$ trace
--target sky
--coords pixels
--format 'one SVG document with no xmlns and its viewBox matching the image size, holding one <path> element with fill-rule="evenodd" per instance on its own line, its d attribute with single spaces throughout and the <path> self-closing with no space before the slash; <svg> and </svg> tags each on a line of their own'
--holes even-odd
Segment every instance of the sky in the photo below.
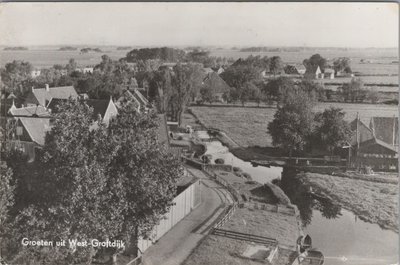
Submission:
<svg viewBox="0 0 400 265">
<path fill-rule="evenodd" d="M 229 46 L 298 46 L 321 47 L 398 47 L 399 35 L 399 6 L 395 3 L 245 3 L 200 3 L 98 3 L 0 3 L 0 45 L 12 46 L 49 45 L 81 45 L 90 44 L 97 45 L 156 46 L 167 45 L 171 46 L 192 45 L 199 46 L 206 45 Z"/>
</svg>

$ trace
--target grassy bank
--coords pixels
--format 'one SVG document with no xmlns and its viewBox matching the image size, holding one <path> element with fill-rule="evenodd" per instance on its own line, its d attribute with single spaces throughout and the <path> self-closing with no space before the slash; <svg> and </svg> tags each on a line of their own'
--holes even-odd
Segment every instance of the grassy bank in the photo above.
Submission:
<svg viewBox="0 0 400 265">
<path fill-rule="evenodd" d="M 272 120 L 276 110 L 275 108 L 256 108 L 228 107 L 193 106 L 190 108 L 193 113 L 205 127 L 212 127 L 217 128 L 223 131 L 235 142 L 241 147 L 252 147 L 256 146 L 267 147 L 272 147 L 272 139 L 268 132 L 267 125 Z M 358 112 L 362 121 L 369 125 L 370 118 L 374 116 L 389 117 L 398 116 L 398 111 L 397 106 L 373 104 L 328 103 L 320 103 L 315 107 L 315 111 L 321 111 L 332 106 L 334 107 L 341 108 L 346 112 L 345 119 L 350 122 L 356 118 Z"/>
<path fill-rule="evenodd" d="M 353 212 L 365 221 L 378 224 L 383 228 L 389 229 L 398 232 L 398 188 L 397 184 L 376 182 L 346 177 L 342 177 L 312 173 L 304 173 L 300 175 L 304 183 L 311 185 L 316 192 L 326 194 L 335 201 L 340 203 L 343 207 Z"/>
</svg>

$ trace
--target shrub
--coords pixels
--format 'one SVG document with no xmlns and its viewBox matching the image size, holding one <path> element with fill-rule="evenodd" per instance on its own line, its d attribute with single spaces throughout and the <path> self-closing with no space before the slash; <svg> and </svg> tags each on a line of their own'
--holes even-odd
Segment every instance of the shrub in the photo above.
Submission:
<svg viewBox="0 0 400 265">
<path fill-rule="evenodd" d="M 384 194 L 389 194 L 390 192 L 391 191 L 387 188 L 383 188 L 379 191 Z"/>
<path fill-rule="evenodd" d="M 233 167 L 233 171 L 236 172 L 238 172 L 242 170 L 238 167 Z"/>
<path fill-rule="evenodd" d="M 251 180 L 244 182 L 247 184 L 255 184 L 258 182 Z"/>
<path fill-rule="evenodd" d="M 215 164 L 224 164 L 225 163 L 224 159 L 220 158 L 219 158 L 215 160 Z"/>
<path fill-rule="evenodd" d="M 251 175 L 245 172 L 243 174 L 242 172 L 242 177 L 246 178 L 247 179 L 251 180 Z"/>
</svg>

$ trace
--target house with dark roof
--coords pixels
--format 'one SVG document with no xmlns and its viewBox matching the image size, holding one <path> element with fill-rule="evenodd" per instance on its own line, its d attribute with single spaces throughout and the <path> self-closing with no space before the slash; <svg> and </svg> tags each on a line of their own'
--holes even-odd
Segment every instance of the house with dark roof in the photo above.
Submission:
<svg viewBox="0 0 400 265">
<path fill-rule="evenodd" d="M 369 126 L 374 136 L 378 139 L 394 147 L 398 147 L 399 143 L 398 119 L 397 117 L 396 117 L 372 117 Z"/>
<path fill-rule="evenodd" d="M 116 106 L 119 108 L 123 102 L 131 102 L 139 112 L 142 111 L 146 111 L 151 107 L 149 102 L 146 97 L 145 98 L 141 92 L 140 92 L 138 88 L 133 88 L 135 89 L 124 91 L 120 97 L 116 102 Z"/>
<path fill-rule="evenodd" d="M 362 122 L 358 116 L 350 125 L 353 132 L 353 135 L 351 140 L 352 152 L 352 162 L 353 166 L 358 168 L 366 166 L 370 167 L 375 171 L 398 171 L 398 118 L 382 117 L 373 117 L 371 118 L 369 127 Z"/>
<path fill-rule="evenodd" d="M 25 155 L 27 155 L 30 162 L 35 159 L 35 150 L 40 147 L 44 145 L 46 133 L 51 130 L 50 121 L 50 117 L 15 117 L 9 118 L 5 121 L 7 124 L 8 135 L 6 145 L 9 145 L 9 148 L 21 151 Z"/>
<path fill-rule="evenodd" d="M 74 99 L 78 98 L 78 95 L 73 86 L 55 87 L 50 88 L 47 84 L 45 88 L 34 89 L 34 87 L 27 96 L 24 103 L 25 106 L 31 106 L 42 105 L 40 106 L 46 107 L 53 98 L 60 99 L 66 99 L 70 98 L 70 97 Z"/>
<path fill-rule="evenodd" d="M 204 78 L 201 86 L 204 87 L 211 88 L 212 93 L 214 97 L 214 101 L 220 102 L 224 102 L 225 101 L 223 95 L 231 90 L 231 87 L 215 72 L 210 72 L 212 73 L 207 74 L 205 78 Z"/>
<path fill-rule="evenodd" d="M 99 117 L 102 121 L 102 122 L 108 125 L 109 121 L 118 114 L 118 110 L 112 99 L 107 100 L 101 100 L 89 99 L 84 101 L 84 103 L 88 105 L 89 107 L 93 108 L 93 117 L 96 121 Z"/>
<path fill-rule="evenodd" d="M 97 121 L 99 117 L 103 123 L 108 124 L 111 118 L 115 117 L 118 113 L 117 107 L 116 106 L 111 98 L 108 100 L 91 99 L 81 100 L 81 102 L 83 102 L 90 107 L 93 108 L 93 121 Z M 62 102 L 68 100 L 66 99 L 58 99 L 54 98 L 49 103 L 47 108 L 50 113 L 55 113 L 59 112 L 58 107 Z"/>
</svg>

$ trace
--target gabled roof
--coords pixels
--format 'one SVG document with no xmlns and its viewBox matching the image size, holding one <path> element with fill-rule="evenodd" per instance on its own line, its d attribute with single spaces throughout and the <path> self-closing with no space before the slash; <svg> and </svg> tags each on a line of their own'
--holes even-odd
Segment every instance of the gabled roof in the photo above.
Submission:
<svg viewBox="0 0 400 265">
<path fill-rule="evenodd" d="M 104 118 L 109 104 L 110 100 L 102 100 L 89 99 L 82 101 L 85 103 L 90 107 L 93 108 L 93 118 L 96 119 L 97 119 L 98 115 L 101 115 L 102 118 Z"/>
<path fill-rule="evenodd" d="M 378 145 L 379 146 L 385 149 L 394 154 L 398 152 L 397 148 L 392 145 L 385 143 L 385 142 L 374 137 L 374 138 L 371 139 L 362 143 L 360 147 L 361 150 L 365 149 L 369 147 Z M 376 149 L 375 146 L 374 149 Z"/>
<path fill-rule="evenodd" d="M 353 133 L 352 138 L 351 136 L 350 144 L 354 146 L 355 145 L 357 145 L 357 138 L 359 142 L 360 143 L 373 139 L 374 137 L 371 129 L 360 120 L 358 119 L 354 119 L 350 124 L 350 128 Z M 358 137 L 356 133 L 356 132 L 358 131 Z M 357 127 L 358 125 L 358 129 Z"/>
<path fill-rule="evenodd" d="M 46 109 L 46 108 L 40 105 L 36 106 L 27 107 L 15 108 L 14 104 L 8 111 L 9 115 L 16 117 L 22 117 L 20 116 L 27 117 L 35 117 L 33 116 L 40 117 L 48 117 L 51 115 L 50 114 Z"/>
<path fill-rule="evenodd" d="M 212 68 L 208 67 L 207 68 L 203 68 L 203 71 L 207 74 L 215 72 L 214 71 Z"/>
<path fill-rule="evenodd" d="M 294 67 L 298 70 L 304 70 L 305 72 L 306 68 L 304 65 L 295 65 Z"/>
<path fill-rule="evenodd" d="M 211 72 L 213 73 L 209 73 L 204 79 L 203 82 L 203 86 L 210 87 L 214 92 L 215 93 L 223 93 L 228 91 L 231 89 L 229 85 L 215 72 Z"/>
<path fill-rule="evenodd" d="M 120 107 L 120 103 L 124 101 L 132 101 L 135 105 L 137 107 L 147 107 L 150 105 L 149 102 L 142 94 L 138 89 L 134 89 L 133 91 L 129 91 L 129 90 L 124 91 L 120 98 L 117 100 L 117 104 L 119 108 Z"/>
<path fill-rule="evenodd" d="M 48 91 L 47 92 L 46 88 L 32 89 L 33 98 L 29 97 L 30 101 L 35 101 L 37 102 L 32 102 L 30 103 L 38 104 L 43 106 L 46 104 L 46 100 L 49 101 L 53 98 L 63 99 L 67 99 L 70 97 L 75 98 L 79 97 L 73 86 L 64 86 L 62 87 L 53 87 L 48 89 Z"/>
<path fill-rule="evenodd" d="M 313 74 L 313 75 L 317 73 L 319 68 L 319 71 L 321 71 L 320 67 L 317 65 L 318 66 L 313 66 L 307 67 L 306 72 L 304 73 L 309 74 Z"/>
<path fill-rule="evenodd" d="M 398 136 L 398 118 L 396 117 L 372 117 L 370 123 L 370 128 L 376 138 L 390 145 L 398 145 L 399 141 Z"/>
<path fill-rule="evenodd" d="M 324 73 L 331 74 L 335 72 L 333 69 L 329 68 L 325 68 L 324 71 Z"/>
<path fill-rule="evenodd" d="M 35 142 L 40 145 L 44 145 L 45 141 L 46 132 L 50 130 L 50 119 L 48 118 L 40 118 L 24 117 L 20 117 L 18 118 L 28 133 L 33 142 Z"/>
</svg>

